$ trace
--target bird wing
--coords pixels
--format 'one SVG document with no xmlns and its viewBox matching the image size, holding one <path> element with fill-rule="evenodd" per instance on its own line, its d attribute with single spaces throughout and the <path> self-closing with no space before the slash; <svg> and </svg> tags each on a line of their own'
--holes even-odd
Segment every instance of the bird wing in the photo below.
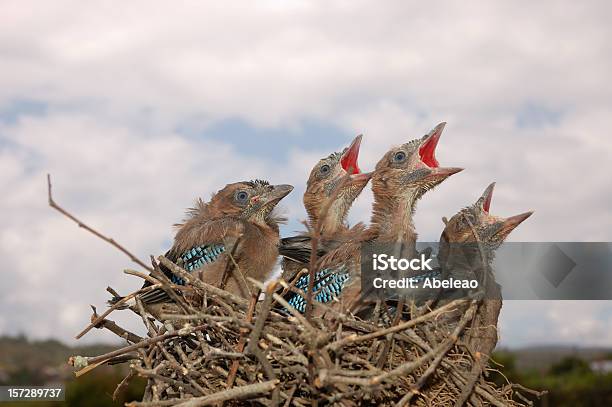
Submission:
<svg viewBox="0 0 612 407">
<path fill-rule="evenodd" d="M 231 251 L 243 232 L 244 226 L 240 221 L 226 218 L 194 223 L 187 223 L 177 234 L 173 248 L 166 252 L 165 256 L 190 273 L 201 271 L 205 273 L 207 268 L 216 268 L 220 258 L 224 258 L 223 254 L 228 250 Z M 171 300 L 167 293 L 161 289 L 155 289 L 140 296 L 141 301 L 145 304 L 167 302 Z M 160 265 L 160 269 L 170 280 L 175 285 L 185 285 L 186 283 L 183 279 L 175 275 L 165 266 Z M 146 281 L 144 286 L 152 285 Z"/>
<path fill-rule="evenodd" d="M 318 271 L 315 275 L 315 280 L 313 286 L 314 301 L 323 303 L 327 303 L 331 301 L 341 293 L 346 283 L 349 278 L 349 274 L 344 265 L 339 265 L 335 268 L 325 269 Z M 291 292 L 284 297 L 289 304 L 300 312 L 304 314 L 306 305 L 306 298 L 301 293 Z M 309 275 L 304 275 L 299 278 L 295 284 L 295 288 L 299 289 L 303 291 L 308 291 L 309 279 Z"/>
<path fill-rule="evenodd" d="M 289 260 L 302 264 L 308 264 L 310 260 L 312 249 L 312 245 L 310 236 L 304 235 L 300 235 L 296 236 L 288 237 L 280 239 L 279 250 L 279 254 L 283 257 Z M 317 249 L 318 257 L 323 257 L 328 250 L 325 245 L 320 244 Z"/>
</svg>

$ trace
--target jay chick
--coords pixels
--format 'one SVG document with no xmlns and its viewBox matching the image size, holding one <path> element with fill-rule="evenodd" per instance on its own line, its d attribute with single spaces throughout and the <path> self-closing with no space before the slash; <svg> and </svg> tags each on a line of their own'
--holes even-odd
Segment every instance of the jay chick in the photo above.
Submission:
<svg viewBox="0 0 612 407">
<path fill-rule="evenodd" d="M 304 205 L 308 215 L 308 224 L 311 230 L 319 228 L 321 233 L 318 248 L 319 256 L 321 256 L 347 239 L 356 231 L 362 229 L 362 225 L 357 225 L 350 230 L 344 221 L 352 204 L 362 191 L 371 177 L 371 173 L 362 173 L 357 163 L 362 136 L 358 135 L 353 141 L 350 146 L 341 153 L 333 153 L 319 161 L 311 171 L 303 198 Z M 298 272 L 309 265 L 311 249 L 310 235 L 304 234 L 281 239 L 279 253 L 283 256 L 282 265 L 283 272 L 282 277 L 287 281 L 291 281 Z"/>
<path fill-rule="evenodd" d="M 472 205 L 461 210 L 449 220 L 442 218 L 446 225 L 441 237 L 438 257 L 440 266 L 443 272 L 451 275 L 460 274 L 466 275 L 465 270 L 470 270 L 479 281 L 485 284 L 482 288 L 485 293 L 485 298 L 479 308 L 469 341 L 472 346 L 472 351 L 488 356 L 494 349 L 498 340 L 496 326 L 502 303 L 501 287 L 496 283 L 490 267 L 496 251 L 515 228 L 532 215 L 533 210 L 506 218 L 491 215 L 489 211 L 495 183 L 491 183 L 485 190 L 481 197 Z M 481 255 L 477 242 L 482 245 L 486 264 L 483 264 Z M 448 318 L 460 319 L 460 315 L 447 315 Z"/>
<path fill-rule="evenodd" d="M 219 191 L 206 203 L 199 199 L 195 207 L 189 210 L 187 219 L 180 225 L 172 247 L 165 255 L 189 272 L 198 273 L 201 280 L 212 285 L 219 286 L 229 260 L 228 253 L 234 252 L 234 257 L 238 266 L 227 278 L 224 289 L 237 295 L 246 296 L 234 274 L 239 272 L 262 281 L 268 277 L 274 266 L 278 255 L 279 223 L 281 219 L 274 214 L 273 210 L 280 200 L 293 190 L 292 185 L 270 185 L 266 180 L 231 183 Z M 148 292 L 140 296 L 141 301 L 148 306 L 172 301 L 162 289 Z M 173 283 L 179 285 L 186 284 L 183 280 L 175 276 L 161 265 L 162 270 Z M 145 286 L 151 285 L 146 281 Z"/>
</svg>

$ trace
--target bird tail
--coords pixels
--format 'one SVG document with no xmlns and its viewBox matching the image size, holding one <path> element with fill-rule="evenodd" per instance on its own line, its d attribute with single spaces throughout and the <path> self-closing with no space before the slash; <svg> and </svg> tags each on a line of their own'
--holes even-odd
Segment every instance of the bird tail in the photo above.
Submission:
<svg viewBox="0 0 612 407">
<path fill-rule="evenodd" d="M 113 306 L 126 297 L 120 296 L 113 296 L 110 300 L 106 301 L 109 307 Z M 129 301 L 117 306 L 116 309 L 121 310 L 128 309 L 130 306 Z"/>
</svg>

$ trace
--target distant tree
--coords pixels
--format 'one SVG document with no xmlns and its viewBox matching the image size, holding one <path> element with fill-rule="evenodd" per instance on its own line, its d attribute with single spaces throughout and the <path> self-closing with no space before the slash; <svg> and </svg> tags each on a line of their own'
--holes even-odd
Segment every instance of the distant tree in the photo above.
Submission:
<svg viewBox="0 0 612 407">
<path fill-rule="evenodd" d="M 550 374 L 558 376 L 563 375 L 571 374 L 575 374 L 592 373 L 589 364 L 584 360 L 580 358 L 573 356 L 569 356 L 564 358 L 557 363 L 551 366 L 550 370 Z"/>
</svg>

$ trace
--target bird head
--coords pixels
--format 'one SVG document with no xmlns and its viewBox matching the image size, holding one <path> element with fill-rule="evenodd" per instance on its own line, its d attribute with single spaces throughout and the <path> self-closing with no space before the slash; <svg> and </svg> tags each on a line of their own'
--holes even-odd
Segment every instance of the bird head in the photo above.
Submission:
<svg viewBox="0 0 612 407">
<path fill-rule="evenodd" d="M 213 196 L 208 206 L 209 213 L 213 214 L 217 217 L 233 217 L 243 219 L 250 222 L 262 225 L 269 225 L 278 223 L 276 218 L 272 215 L 272 211 L 280 201 L 293 190 L 293 186 L 289 185 L 272 185 L 263 180 L 255 180 L 229 184 Z"/>
<path fill-rule="evenodd" d="M 495 183 L 491 183 L 485 190 L 476 202 L 472 205 L 463 209 L 449 220 L 442 218 L 446 225 L 441 237 L 441 243 L 467 243 L 476 242 L 476 235 L 478 236 L 478 240 L 482 242 L 486 249 L 493 251 L 497 249 L 514 229 L 525 220 L 532 215 L 533 211 L 530 211 L 506 218 L 495 216 L 490 214 L 490 209 Z"/>
<path fill-rule="evenodd" d="M 308 180 L 306 190 L 303 197 L 303 201 L 312 225 L 322 221 L 322 231 L 333 232 L 343 223 L 352 203 L 361 192 L 371 177 L 371 173 L 362 173 L 357 163 L 362 136 L 358 135 L 351 144 L 340 153 L 333 153 L 319 161 L 312 169 Z M 319 219 L 322 211 L 326 206 L 328 210 L 325 219 Z"/>
<path fill-rule="evenodd" d="M 420 139 L 416 139 L 389 150 L 378 163 L 372 177 L 372 189 L 376 200 L 400 200 L 413 208 L 414 203 L 428 191 L 438 185 L 450 176 L 462 170 L 462 168 L 448 167 L 441 167 L 435 155 L 436 148 L 446 123 L 441 123 Z"/>
</svg>

